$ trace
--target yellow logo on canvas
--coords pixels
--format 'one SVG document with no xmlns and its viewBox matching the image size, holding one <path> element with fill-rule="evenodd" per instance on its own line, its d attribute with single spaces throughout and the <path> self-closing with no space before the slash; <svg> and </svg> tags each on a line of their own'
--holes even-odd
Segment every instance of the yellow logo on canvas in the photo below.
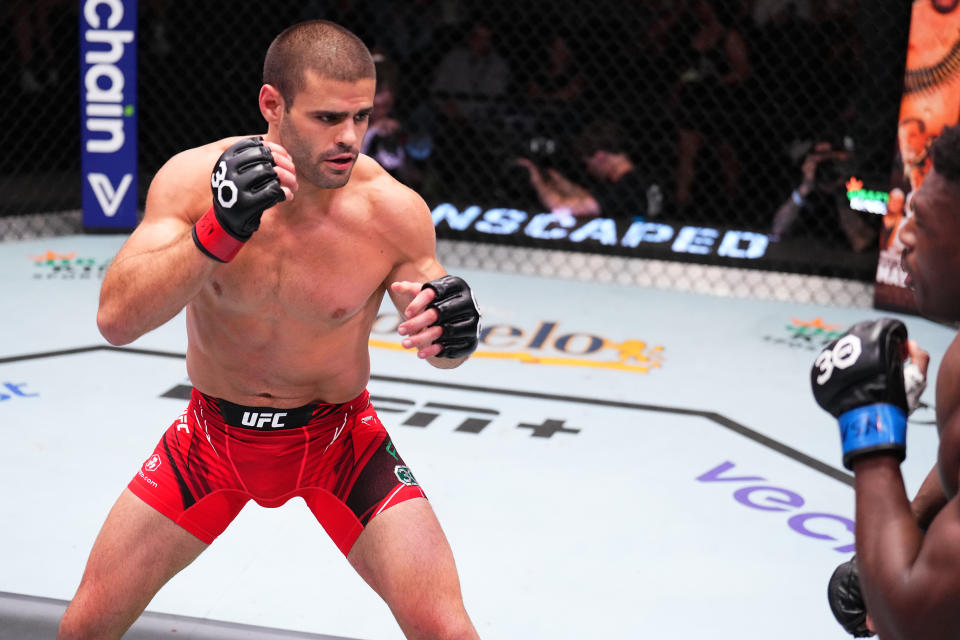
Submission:
<svg viewBox="0 0 960 640">
<path fill-rule="evenodd" d="M 505 324 L 484 325 L 481 330 L 479 347 L 471 357 L 517 361 L 529 364 L 597 368 L 643 373 L 662 367 L 664 347 L 637 339 L 613 340 L 599 335 L 578 331 L 571 332 L 555 321 L 540 321 L 536 327 L 530 328 Z M 379 315 L 374 325 L 370 341 L 371 347 L 395 350 L 405 350 L 398 342 L 382 339 L 376 336 L 396 336 L 396 329 L 400 322 L 399 315 L 392 313 Z"/>
</svg>

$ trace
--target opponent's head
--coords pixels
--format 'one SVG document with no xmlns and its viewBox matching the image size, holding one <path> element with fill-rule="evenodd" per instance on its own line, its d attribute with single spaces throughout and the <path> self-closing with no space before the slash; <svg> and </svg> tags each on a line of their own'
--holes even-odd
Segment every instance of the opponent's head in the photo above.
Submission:
<svg viewBox="0 0 960 640">
<path fill-rule="evenodd" d="M 960 272 L 960 251 L 956 250 L 960 242 L 960 126 L 945 127 L 932 146 L 933 167 L 910 200 L 912 212 L 902 227 L 900 238 L 904 246 L 902 264 L 909 275 L 906 283 L 913 289 L 918 307 L 923 314 L 935 319 L 950 321 L 960 320 L 960 281 L 955 275 Z"/>
<path fill-rule="evenodd" d="M 296 24 L 279 34 L 269 47 L 265 57 L 260 102 L 261 112 L 269 125 L 270 131 L 290 153 L 300 178 L 321 187 L 332 188 L 343 186 L 348 180 L 368 125 L 376 83 L 376 71 L 372 56 L 361 40 L 349 30 L 328 21 L 316 20 Z"/>
</svg>

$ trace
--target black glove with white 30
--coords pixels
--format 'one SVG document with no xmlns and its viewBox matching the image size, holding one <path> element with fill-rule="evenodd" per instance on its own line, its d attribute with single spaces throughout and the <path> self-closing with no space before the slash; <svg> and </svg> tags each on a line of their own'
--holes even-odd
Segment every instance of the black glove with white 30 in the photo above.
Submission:
<svg viewBox="0 0 960 640">
<path fill-rule="evenodd" d="M 422 289 L 432 289 L 435 293 L 435 299 L 426 307 L 435 309 L 439 318 L 430 326 L 440 326 L 444 332 L 435 342 L 443 347 L 437 357 L 450 358 L 458 358 L 468 356 L 476 350 L 479 341 L 480 323 L 480 313 L 470 288 L 462 278 L 446 275 L 422 285 Z"/>
<path fill-rule="evenodd" d="M 284 200 L 285 196 L 274 167 L 275 163 L 272 153 L 260 137 L 249 137 L 234 143 L 218 159 L 211 176 L 211 186 L 213 194 L 213 206 L 198 220 L 193 229 L 193 239 L 198 248 L 206 255 L 220 262 L 227 262 L 233 259 L 243 245 L 259 227 L 261 217 L 264 211 Z"/>
<path fill-rule="evenodd" d="M 869 453 L 890 452 L 901 461 L 905 458 L 908 403 L 904 380 L 904 365 L 907 331 L 903 323 L 890 317 L 855 324 L 839 338 L 830 343 L 818 356 L 811 372 L 811 381 L 815 398 L 819 405 L 839 420 L 844 467 L 851 469 L 856 458 Z"/>
</svg>

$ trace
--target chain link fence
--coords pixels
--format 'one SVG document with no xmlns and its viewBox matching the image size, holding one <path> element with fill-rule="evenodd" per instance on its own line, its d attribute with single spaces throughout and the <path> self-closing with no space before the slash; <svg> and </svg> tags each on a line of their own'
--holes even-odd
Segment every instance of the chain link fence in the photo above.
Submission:
<svg viewBox="0 0 960 640">
<path fill-rule="evenodd" d="M 875 274 L 880 216 L 850 209 L 845 181 L 853 173 L 882 191 L 891 183 L 909 20 L 909 4 L 839 0 L 607 0 L 522 3 L 499 0 L 306 0 L 280 3 L 146 0 L 138 3 L 139 198 L 142 204 L 151 176 L 173 153 L 223 137 L 264 131 L 257 103 L 263 53 L 276 33 L 298 20 L 325 18 L 349 27 L 367 43 L 378 59 L 378 105 L 363 149 L 401 180 L 419 191 L 434 212 L 438 235 L 469 254 L 474 243 L 536 249 L 551 255 L 585 251 L 626 259 L 641 258 L 734 268 L 718 272 L 729 290 L 744 289 L 746 268 L 866 282 Z M 5 112 L 2 136 L 0 226 L 3 238 L 43 234 L 45 212 L 76 211 L 80 206 L 78 2 L 59 0 L 6 0 L 0 42 Z M 819 282 L 787 279 L 783 286 L 820 287 Z M 804 206 L 791 208 L 805 179 Z M 590 269 L 591 260 L 570 258 L 576 269 Z M 497 251 L 478 250 L 486 266 Z M 670 278 L 667 267 L 653 279 Z"/>
</svg>

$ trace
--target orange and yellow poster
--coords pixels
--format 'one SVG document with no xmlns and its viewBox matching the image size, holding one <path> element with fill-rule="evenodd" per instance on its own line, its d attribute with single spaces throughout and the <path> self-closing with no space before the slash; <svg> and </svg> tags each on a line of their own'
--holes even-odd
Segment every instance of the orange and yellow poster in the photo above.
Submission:
<svg viewBox="0 0 960 640">
<path fill-rule="evenodd" d="M 880 245 L 874 302 L 877 308 L 914 312 L 916 308 L 912 292 L 903 286 L 905 274 L 900 267 L 901 246 L 898 236 L 899 229 L 910 213 L 910 198 L 931 167 L 929 149 L 931 143 L 945 126 L 956 124 L 960 116 L 960 0 L 914 0 L 912 8 L 903 92 L 899 114 L 896 158 L 887 206 L 880 235 Z"/>
</svg>

